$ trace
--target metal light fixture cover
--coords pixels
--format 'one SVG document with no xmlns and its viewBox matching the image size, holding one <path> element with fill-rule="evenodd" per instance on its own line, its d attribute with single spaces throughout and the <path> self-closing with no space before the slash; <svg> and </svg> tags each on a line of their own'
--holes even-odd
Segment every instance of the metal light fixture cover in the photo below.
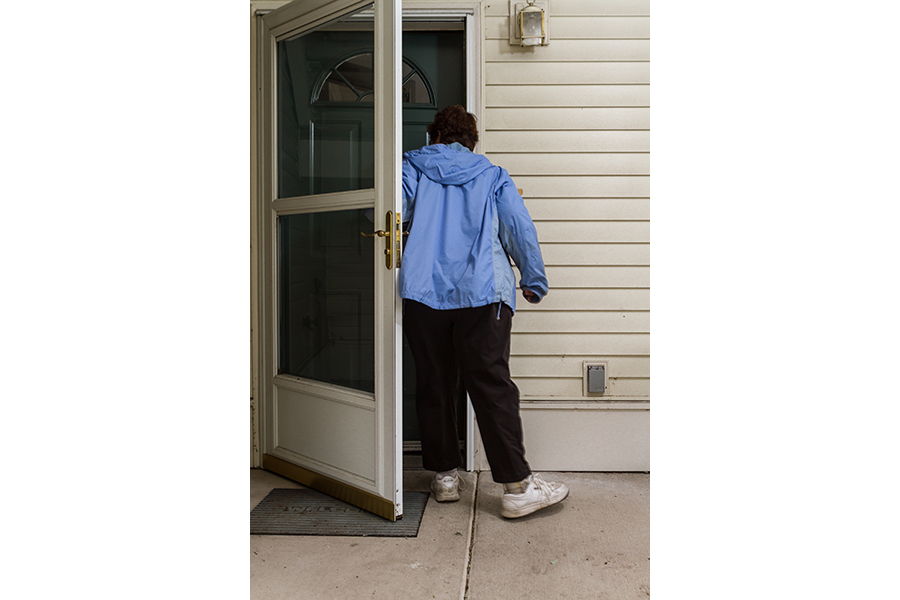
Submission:
<svg viewBox="0 0 900 600">
<path fill-rule="evenodd" d="M 530 48 L 549 45 L 551 36 L 550 27 L 551 0 L 529 0 L 525 1 L 509 0 L 509 10 L 508 29 L 510 45 Z"/>
<path fill-rule="evenodd" d="M 534 6 L 534 0 L 529 0 L 529 5 L 519 12 L 518 18 L 519 24 L 519 32 L 522 46 L 533 46 L 543 44 L 546 36 L 546 26 L 545 13 L 541 8 Z"/>
</svg>

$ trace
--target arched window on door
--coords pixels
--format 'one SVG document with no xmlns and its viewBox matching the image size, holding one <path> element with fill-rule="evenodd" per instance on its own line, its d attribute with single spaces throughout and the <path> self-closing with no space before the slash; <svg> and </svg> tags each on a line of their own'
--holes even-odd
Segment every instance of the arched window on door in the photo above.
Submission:
<svg viewBox="0 0 900 600">
<path fill-rule="evenodd" d="M 374 69 L 373 54 L 370 49 L 337 59 L 322 72 L 313 88 L 311 104 L 349 105 L 374 101 Z M 402 63 L 403 69 L 401 92 L 403 105 L 437 108 L 434 90 L 421 68 L 405 56 Z"/>
</svg>

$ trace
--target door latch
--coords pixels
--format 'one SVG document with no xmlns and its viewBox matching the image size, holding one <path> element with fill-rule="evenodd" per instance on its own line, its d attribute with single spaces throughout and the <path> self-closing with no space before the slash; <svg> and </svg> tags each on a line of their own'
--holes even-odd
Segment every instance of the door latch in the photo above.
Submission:
<svg viewBox="0 0 900 600">
<path fill-rule="evenodd" d="M 384 251 L 385 257 L 385 265 L 388 270 L 393 269 L 393 257 L 395 253 L 393 249 L 395 237 L 398 240 L 396 253 L 397 257 L 397 266 L 399 269 L 399 240 L 400 236 L 399 232 L 400 228 L 399 222 L 400 214 L 397 214 L 398 224 L 396 227 L 396 234 L 394 234 L 394 225 L 393 212 L 389 210 L 386 214 L 385 230 L 378 230 L 371 234 L 360 232 L 363 237 L 381 237 L 385 238 L 385 247 Z"/>
<path fill-rule="evenodd" d="M 402 229 L 402 222 L 401 213 L 398 211 L 395 216 L 395 239 L 394 254 L 396 258 L 396 268 L 399 269 L 401 265 L 401 259 L 402 237 L 403 234 Z"/>
</svg>

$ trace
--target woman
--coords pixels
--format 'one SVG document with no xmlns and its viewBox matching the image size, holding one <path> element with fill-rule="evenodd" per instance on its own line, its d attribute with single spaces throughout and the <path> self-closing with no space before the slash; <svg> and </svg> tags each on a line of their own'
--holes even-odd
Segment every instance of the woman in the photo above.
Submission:
<svg viewBox="0 0 900 600">
<path fill-rule="evenodd" d="M 534 475 L 525 459 L 518 390 L 508 374 L 511 320 L 515 310 L 515 277 L 508 258 L 512 257 L 521 274 L 520 286 L 527 301 L 538 304 L 549 290 L 535 228 L 509 173 L 473 151 L 479 138 L 475 117 L 457 104 L 441 110 L 427 130 L 433 143 L 403 156 L 403 217 L 409 232 L 400 273 L 400 294 L 404 301 L 404 328 L 417 368 L 416 400 L 424 467 L 437 473 L 430 486 L 438 501 L 457 501 L 462 482 L 456 470 L 462 464 L 456 421 L 456 385 L 459 374 L 473 404 L 493 479 L 504 486 L 500 514 L 511 519 L 563 501 L 569 493 L 566 484 L 545 482 L 539 475 Z"/>
</svg>

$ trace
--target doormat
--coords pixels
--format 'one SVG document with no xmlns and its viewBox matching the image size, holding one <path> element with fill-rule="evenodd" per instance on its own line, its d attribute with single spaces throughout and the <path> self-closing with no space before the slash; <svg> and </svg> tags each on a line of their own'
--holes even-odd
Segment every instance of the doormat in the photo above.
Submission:
<svg viewBox="0 0 900 600">
<path fill-rule="evenodd" d="M 312 489 L 274 489 L 250 513 L 250 535 L 309 535 L 332 536 L 416 537 L 428 498 L 429 492 L 403 492 L 403 517 L 394 522 Z"/>
</svg>

